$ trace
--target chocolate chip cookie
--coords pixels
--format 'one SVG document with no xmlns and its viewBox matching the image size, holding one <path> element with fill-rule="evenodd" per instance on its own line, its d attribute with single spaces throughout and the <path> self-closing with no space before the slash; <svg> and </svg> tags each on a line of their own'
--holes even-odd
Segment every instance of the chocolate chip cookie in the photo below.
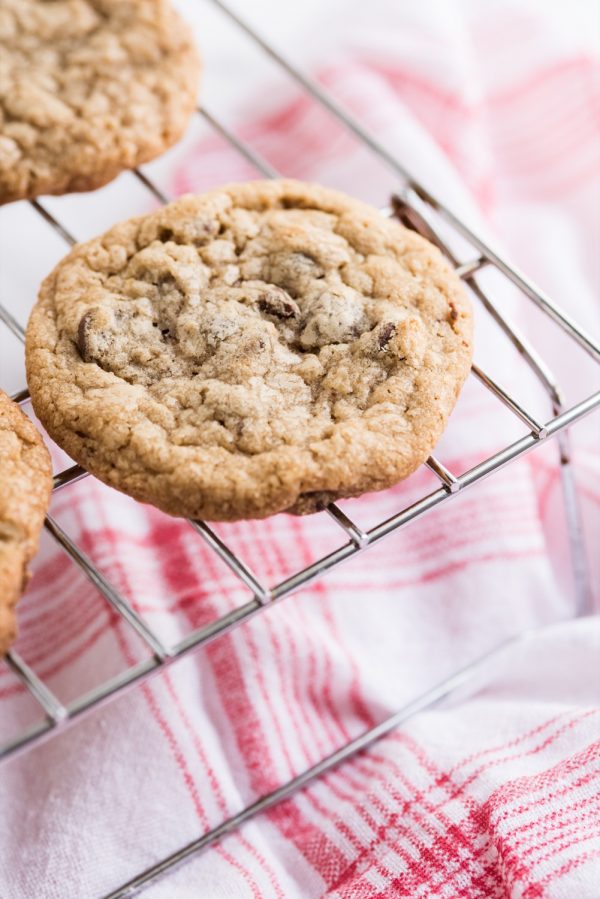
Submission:
<svg viewBox="0 0 600 899">
<path fill-rule="evenodd" d="M 16 629 L 14 607 L 28 580 L 27 565 L 37 550 L 38 538 L 48 505 L 52 483 L 50 457 L 38 431 L 16 404 L 0 391 L 0 657 L 6 652 L 15 635 Z"/>
<path fill-rule="evenodd" d="M 282 511 L 313 512 L 333 499 L 383 489 L 408 475 L 426 459 L 442 432 L 471 364 L 472 311 L 458 279 L 435 246 L 369 206 L 321 186 L 285 180 L 231 185 L 202 196 L 187 196 L 149 215 L 119 224 L 101 237 L 74 248 L 45 281 L 27 329 L 27 372 L 34 408 L 52 437 L 75 459 L 108 484 L 174 515 L 217 520 L 262 517 Z"/>
<path fill-rule="evenodd" d="M 0 203 L 34 196 L 88 190 L 104 185 L 122 171 L 156 157 L 181 137 L 196 103 L 200 62 L 186 26 L 166 0 L 0 0 Z"/>
</svg>

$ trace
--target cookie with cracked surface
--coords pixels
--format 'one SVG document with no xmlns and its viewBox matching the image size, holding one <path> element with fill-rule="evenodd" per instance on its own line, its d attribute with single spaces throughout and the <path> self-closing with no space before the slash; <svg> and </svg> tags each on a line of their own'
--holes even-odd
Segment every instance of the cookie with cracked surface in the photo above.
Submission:
<svg viewBox="0 0 600 899">
<path fill-rule="evenodd" d="M 94 189 L 110 181 L 122 171 L 154 158 L 180 138 L 195 107 L 200 63 L 186 25 L 165 0 L 0 0 L 0 203 L 47 194 L 57 194 Z"/>
<path fill-rule="evenodd" d="M 38 539 L 48 505 L 52 483 L 50 457 L 39 432 L 16 404 L 0 391 L 0 657 L 6 652 L 16 633 L 15 606 L 28 581 L 27 565 L 37 550 Z"/>
<path fill-rule="evenodd" d="M 386 488 L 408 475 L 426 459 L 442 432 L 471 364 L 472 312 L 460 282 L 435 246 L 365 204 L 325 187 L 292 181 L 256 182 L 228 186 L 201 196 L 187 196 L 151 214 L 121 223 L 99 238 L 74 248 L 45 281 L 27 328 L 27 372 L 34 408 L 51 435 L 73 458 L 110 485 L 173 515 L 221 520 L 262 517 L 281 511 L 310 512 L 337 498 Z"/>
</svg>

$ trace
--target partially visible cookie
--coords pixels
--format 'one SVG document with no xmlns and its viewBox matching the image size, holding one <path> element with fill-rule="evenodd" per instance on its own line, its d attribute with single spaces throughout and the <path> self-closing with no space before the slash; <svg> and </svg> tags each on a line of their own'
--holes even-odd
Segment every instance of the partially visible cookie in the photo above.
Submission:
<svg viewBox="0 0 600 899">
<path fill-rule="evenodd" d="M 0 391 L 0 657 L 6 652 L 16 633 L 14 606 L 28 583 L 27 565 L 37 550 L 39 533 L 47 510 L 52 484 L 50 457 L 39 432 L 16 404 Z"/>
<path fill-rule="evenodd" d="M 215 520 L 262 517 L 281 511 L 311 512 L 335 498 L 386 488 L 409 474 L 427 458 L 442 432 L 471 364 L 472 312 L 460 282 L 439 251 L 427 241 L 363 203 L 332 190 L 294 180 L 235 184 L 199 197 L 187 196 L 149 215 L 121 223 L 99 238 L 74 248 L 45 281 L 28 325 L 26 347 L 28 381 L 35 411 L 53 438 L 76 460 L 108 484 L 174 515 Z"/>
<path fill-rule="evenodd" d="M 179 139 L 186 127 L 196 102 L 200 63 L 187 26 L 166 0 L 0 0 L 0 203 L 40 195 L 89 190 L 101 186 L 123 171 L 154 158 Z"/>
</svg>

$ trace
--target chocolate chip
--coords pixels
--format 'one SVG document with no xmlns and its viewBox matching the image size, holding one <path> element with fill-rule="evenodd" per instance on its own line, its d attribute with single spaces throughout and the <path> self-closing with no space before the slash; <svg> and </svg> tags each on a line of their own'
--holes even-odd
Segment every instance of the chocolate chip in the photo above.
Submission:
<svg viewBox="0 0 600 899">
<path fill-rule="evenodd" d="M 455 322 L 458 318 L 458 311 L 455 305 L 452 301 L 449 301 L 450 310 L 448 318 L 449 322 Z"/>
<path fill-rule="evenodd" d="M 293 508 L 292 514 L 304 514 L 314 512 L 320 512 L 325 510 L 335 498 L 334 494 L 323 491 L 317 491 L 313 492 L 306 492 L 300 494 Z"/>
<path fill-rule="evenodd" d="M 260 294 L 258 298 L 258 305 L 259 309 L 267 314 L 282 319 L 294 318 L 299 315 L 300 310 L 298 306 L 290 296 L 285 291 L 280 288 L 274 288 L 266 292 Z"/>
<path fill-rule="evenodd" d="M 93 317 L 93 310 L 89 310 L 84 315 L 80 321 L 77 334 L 77 346 L 83 362 L 93 362 L 90 350 L 90 328 Z"/>
<path fill-rule="evenodd" d="M 176 282 L 174 277 L 168 272 L 164 272 L 157 276 L 155 282 L 157 286 L 163 288 L 167 292 L 177 287 Z"/>
<path fill-rule="evenodd" d="M 380 350 L 384 350 L 387 346 L 393 335 L 396 329 L 395 323 L 387 323 L 382 327 L 378 337 L 378 343 Z"/>
</svg>

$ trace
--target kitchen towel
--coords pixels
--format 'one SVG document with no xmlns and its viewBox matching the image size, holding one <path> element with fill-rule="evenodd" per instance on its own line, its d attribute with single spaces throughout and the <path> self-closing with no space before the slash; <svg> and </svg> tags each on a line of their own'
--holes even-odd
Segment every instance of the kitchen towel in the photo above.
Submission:
<svg viewBox="0 0 600 899">
<path fill-rule="evenodd" d="M 4 899 L 78 899 L 101 896 L 289 779 L 502 641 L 529 632 L 446 703 L 423 711 L 362 753 L 147 888 L 148 899 L 214 899 L 329 896 L 338 899 L 595 899 L 600 893 L 600 622 L 593 616 L 574 620 L 575 602 L 565 538 L 557 445 L 553 441 L 445 505 L 52 739 L 0 769 L 0 896 Z M 600 66 L 593 30 L 598 6 L 500 2 L 334 2 L 291 7 L 264 2 L 253 4 L 252 22 L 309 72 L 432 190 L 503 249 L 590 331 L 597 333 Z M 247 602 L 250 594 L 190 527 L 87 479 L 56 494 L 51 514 L 167 643 Z M 181 3 L 215 67 L 207 66 L 206 102 L 283 174 L 322 181 L 384 206 L 401 180 L 281 73 L 254 60 L 249 43 L 223 27 L 211 40 L 212 4 Z M 146 657 L 139 640 L 48 537 L 19 612 L 18 652 L 65 702 Z M 323 514 L 215 526 L 215 530 L 266 584 L 276 584 L 345 541 L 332 519 Z M 523 434 L 525 429 L 471 378 L 436 455 L 459 474 Z M 166 164 L 148 168 L 173 195 L 257 174 L 216 135 L 203 131 L 189 136 Z M 593 390 L 593 366 L 516 292 L 490 274 L 489 293 L 543 351 L 572 402 Z M 543 418 L 551 413 L 546 399 L 498 327 L 478 307 L 475 360 Z M 600 492 L 596 418 L 573 429 L 573 454 L 588 547 L 597 541 Z M 341 506 L 366 529 L 439 487 L 424 468 L 402 485 Z M 14 677 L 0 665 L 0 739 L 9 738 L 38 714 Z M 54 200 L 55 215 L 76 207 Z M 589 560 L 598 585 L 597 551 Z"/>
</svg>

